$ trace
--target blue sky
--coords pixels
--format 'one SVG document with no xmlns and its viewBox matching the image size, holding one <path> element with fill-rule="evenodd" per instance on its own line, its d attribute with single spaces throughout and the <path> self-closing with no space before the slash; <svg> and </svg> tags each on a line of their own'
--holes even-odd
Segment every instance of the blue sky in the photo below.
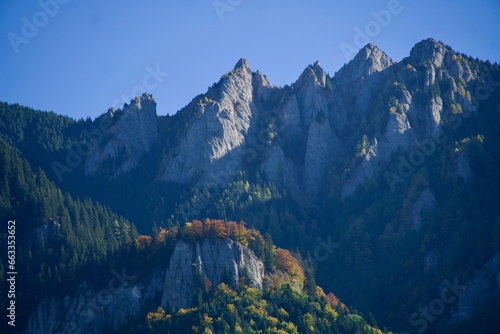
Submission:
<svg viewBox="0 0 500 334">
<path fill-rule="evenodd" d="M 0 1 L 0 101 L 17 103 L 74 117 L 96 117 L 113 105 L 120 107 L 127 98 L 144 90 L 151 92 L 158 102 L 158 114 L 173 114 L 198 94 L 203 93 L 226 72 L 230 71 L 240 57 L 247 58 L 253 70 L 260 70 L 275 84 L 280 86 L 294 82 L 307 65 L 319 60 L 326 71 L 333 75 L 353 55 L 352 50 L 368 42 L 377 45 L 393 59 L 399 61 L 407 55 L 414 44 L 428 37 L 441 40 L 456 50 L 480 58 L 500 62 L 500 1 L 484 0 L 472 2 L 413 0 L 342 1 L 322 0 L 143 0 L 85 0 Z"/>
</svg>

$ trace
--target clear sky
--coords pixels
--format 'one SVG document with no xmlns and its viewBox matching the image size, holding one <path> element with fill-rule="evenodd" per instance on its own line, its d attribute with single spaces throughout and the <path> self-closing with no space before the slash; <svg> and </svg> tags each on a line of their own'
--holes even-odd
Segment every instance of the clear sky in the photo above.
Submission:
<svg viewBox="0 0 500 334">
<path fill-rule="evenodd" d="M 459 51 L 485 60 L 500 61 L 500 0 L 460 1 L 418 0 L 375 0 L 367 1 L 296 0 L 64 0 L 18 1 L 0 0 L 0 101 L 17 103 L 74 117 L 96 117 L 113 105 L 122 106 L 125 99 L 144 90 L 153 94 L 158 102 L 158 114 L 172 114 L 187 104 L 196 95 L 204 92 L 225 73 L 231 70 L 240 57 L 247 58 L 253 70 L 260 70 L 275 84 L 280 86 L 294 82 L 307 65 L 319 60 L 326 71 L 333 74 L 353 56 L 353 49 L 370 42 L 378 46 L 397 62 L 408 55 L 412 46 L 428 36 L 442 41 Z"/>
</svg>

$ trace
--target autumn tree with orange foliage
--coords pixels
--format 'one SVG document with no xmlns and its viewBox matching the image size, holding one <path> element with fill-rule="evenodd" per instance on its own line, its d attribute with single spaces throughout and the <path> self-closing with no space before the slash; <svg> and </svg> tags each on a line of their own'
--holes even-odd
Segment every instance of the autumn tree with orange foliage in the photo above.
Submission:
<svg viewBox="0 0 500 334">
<path fill-rule="evenodd" d="M 237 232 L 236 232 L 238 225 L 237 223 L 233 221 L 230 221 L 226 223 L 226 228 L 228 235 L 229 238 L 236 240 L 235 235 L 236 237 Z"/>
<path fill-rule="evenodd" d="M 166 244 L 172 246 L 178 241 L 179 227 L 175 226 L 169 229 L 163 229 L 165 228 L 160 229 L 158 233 L 155 237 L 155 244 L 158 246 Z"/>
<path fill-rule="evenodd" d="M 136 240 L 136 245 L 137 249 L 142 250 L 144 250 L 150 247 L 152 241 L 152 237 L 151 236 L 143 235 L 139 235 Z"/>
<path fill-rule="evenodd" d="M 217 220 L 205 219 L 203 227 L 204 235 L 205 238 L 212 239 L 223 239 L 228 237 L 227 228 L 226 230 L 225 222 L 222 220 Z"/>
<path fill-rule="evenodd" d="M 282 271 L 288 274 L 299 281 L 300 283 L 304 283 L 305 276 L 304 271 L 299 262 L 288 250 L 284 249 L 277 249 L 276 254 L 276 263 L 277 269 Z"/>
<path fill-rule="evenodd" d="M 187 240 L 188 241 L 193 242 L 201 240 L 204 236 L 205 234 L 204 229 L 204 225 L 201 221 L 197 220 L 193 220 L 193 222 L 187 222 L 183 228 L 181 234 L 183 239 Z"/>
<path fill-rule="evenodd" d="M 182 229 L 181 235 L 184 240 L 191 242 L 195 242 L 204 239 L 223 239 L 229 236 L 228 230 L 226 224 L 223 220 L 215 220 L 207 219 L 203 222 L 198 220 L 194 220 L 191 222 L 187 222 Z"/>
</svg>

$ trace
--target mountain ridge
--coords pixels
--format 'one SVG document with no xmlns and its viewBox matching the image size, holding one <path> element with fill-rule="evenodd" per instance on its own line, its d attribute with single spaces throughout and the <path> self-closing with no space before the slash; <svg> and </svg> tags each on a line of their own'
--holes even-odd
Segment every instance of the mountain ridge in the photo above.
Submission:
<svg viewBox="0 0 500 334">
<path fill-rule="evenodd" d="M 390 142 L 380 150 L 393 152 L 400 146 L 407 148 L 415 141 L 413 128 L 423 122 L 427 136 L 436 129 L 440 121 L 444 103 L 439 97 L 431 99 L 426 111 L 417 111 L 414 106 L 412 93 L 405 89 L 406 80 L 402 67 L 419 66 L 424 62 L 432 60 L 423 88 L 417 88 L 429 96 L 437 75 L 449 77 L 448 71 L 458 79 L 462 79 L 467 83 L 475 78 L 469 68 L 449 59 L 457 56 L 452 49 L 432 39 L 427 39 L 415 45 L 408 57 L 397 63 L 393 63 L 386 54 L 372 44 L 365 45 L 353 59 L 330 78 L 317 62 L 308 66 L 290 88 L 277 88 L 257 71 L 253 73 L 246 58 L 239 59 L 232 71 L 226 75 L 215 85 L 218 97 L 214 100 L 206 94 L 189 108 L 194 109 L 194 115 L 190 117 L 185 134 L 178 145 L 172 148 L 174 153 L 163 157 L 157 175 L 160 180 L 190 184 L 194 179 L 198 186 L 224 186 L 244 168 L 245 162 L 243 156 L 249 149 L 248 143 L 262 141 L 266 131 L 257 126 L 262 119 L 277 121 L 280 130 L 272 132 L 284 137 L 284 141 L 294 141 L 297 137 L 306 136 L 308 144 L 300 155 L 301 164 L 292 161 L 290 156 L 282 155 L 283 147 L 277 148 L 278 140 L 272 140 L 274 146 L 268 159 L 272 164 L 270 169 L 268 161 L 259 169 L 271 180 L 278 181 L 282 176 L 294 181 L 287 190 L 293 193 L 302 190 L 311 195 L 316 195 L 322 190 L 321 181 L 332 166 L 338 153 L 345 149 L 346 142 L 338 139 L 346 136 L 345 131 L 356 122 L 352 113 L 366 117 L 369 108 L 377 97 L 373 92 L 388 78 L 388 70 L 398 74 L 403 86 L 401 103 L 404 112 L 391 115 L 384 138 L 377 137 L 371 138 L 372 142 Z M 364 183 L 363 177 L 358 177 L 340 193 L 343 199 Z M 288 171 L 284 176 L 272 175 L 271 169 L 277 170 L 276 164 Z M 462 95 L 460 103 L 472 109 L 472 100 Z M 360 174 L 371 176 L 373 167 L 367 167 Z M 445 73 L 441 68 L 445 53 L 448 68 Z M 92 152 L 86 159 L 87 166 L 95 158 Z M 273 101 L 279 101 L 277 108 L 267 108 Z M 375 145 L 370 152 L 373 157 L 376 151 Z M 408 117 L 422 119 L 416 122 Z M 391 157 L 382 157 L 382 163 Z M 133 160 L 141 159 L 137 153 Z M 117 153 L 109 153 L 110 159 Z M 316 157 L 326 157 L 320 161 Z"/>
</svg>

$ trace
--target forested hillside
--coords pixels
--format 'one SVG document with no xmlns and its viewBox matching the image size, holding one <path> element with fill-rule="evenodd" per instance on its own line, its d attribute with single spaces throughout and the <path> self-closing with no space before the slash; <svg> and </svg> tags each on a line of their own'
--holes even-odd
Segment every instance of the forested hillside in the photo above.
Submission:
<svg viewBox="0 0 500 334">
<path fill-rule="evenodd" d="M 16 268 L 19 273 L 16 284 L 17 292 L 16 299 L 19 325 L 26 323 L 27 318 L 35 305 L 48 295 L 57 295 L 64 291 L 73 291 L 85 280 L 96 282 L 106 275 L 110 264 L 135 241 L 137 234 L 135 226 L 125 219 L 116 215 L 107 207 L 87 199 L 73 198 L 70 194 L 61 192 L 53 183 L 47 179 L 43 170 L 39 169 L 34 172 L 18 151 L 10 147 L 4 140 L 0 138 L 0 217 L 4 227 L 3 233 L 7 233 L 7 222 L 15 219 L 16 253 Z M 1 295 L 7 295 L 6 272 L 11 271 L 6 268 L 6 254 L 2 253 L 0 259 Z M 6 308 L 5 299 L 2 298 L 2 308 Z"/>
</svg>

